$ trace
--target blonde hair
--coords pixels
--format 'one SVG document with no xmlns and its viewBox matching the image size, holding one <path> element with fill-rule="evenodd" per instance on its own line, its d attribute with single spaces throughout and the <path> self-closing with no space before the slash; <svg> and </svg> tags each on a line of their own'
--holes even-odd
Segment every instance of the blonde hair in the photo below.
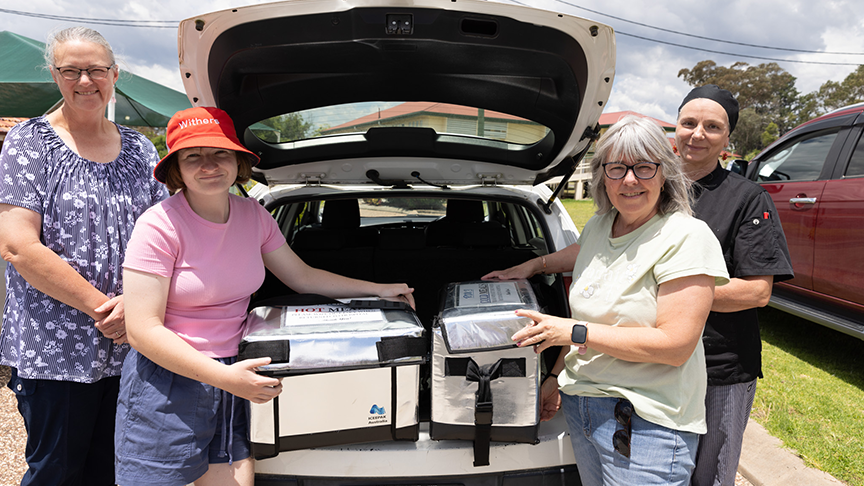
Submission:
<svg viewBox="0 0 864 486">
<path fill-rule="evenodd" d="M 691 203 L 692 197 L 691 183 L 684 173 L 680 159 L 673 151 L 671 144 L 662 128 L 655 122 L 643 117 L 628 115 L 610 127 L 599 140 L 591 164 L 592 176 L 591 191 L 598 215 L 607 213 L 613 206 L 605 190 L 605 175 L 602 163 L 626 160 L 657 162 L 664 181 L 658 202 L 658 211 L 662 214 L 677 211 L 692 215 Z"/>
</svg>

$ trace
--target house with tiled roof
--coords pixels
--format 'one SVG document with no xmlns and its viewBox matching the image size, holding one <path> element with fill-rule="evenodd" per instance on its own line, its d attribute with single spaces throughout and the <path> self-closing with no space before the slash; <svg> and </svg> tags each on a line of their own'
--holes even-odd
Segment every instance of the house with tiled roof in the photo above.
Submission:
<svg viewBox="0 0 864 486">
<path fill-rule="evenodd" d="M 601 134 L 607 128 L 623 118 L 632 115 L 638 116 L 652 120 L 662 127 L 666 132 L 671 134 L 673 138 L 676 125 L 671 123 L 667 122 L 632 111 L 621 111 L 619 112 L 605 113 L 601 114 L 598 122 L 601 128 Z"/>
<path fill-rule="evenodd" d="M 568 188 L 564 192 L 569 195 L 572 192 L 574 198 L 581 199 L 587 195 L 589 182 L 591 180 L 590 161 L 594 153 L 593 145 L 568 183 Z M 598 121 L 601 136 L 611 126 L 626 116 L 633 115 L 649 119 L 654 121 L 667 133 L 670 143 L 674 144 L 674 134 L 676 125 L 672 123 L 667 122 L 632 111 L 618 111 L 620 112 L 602 113 Z"/>
<path fill-rule="evenodd" d="M 322 135 L 349 133 L 362 133 L 375 126 L 402 127 L 415 127 L 432 128 L 438 133 L 449 133 L 465 135 L 473 135 L 516 143 L 533 143 L 543 138 L 547 131 L 546 127 L 525 119 L 504 113 L 444 103 L 428 102 L 406 102 L 388 109 L 379 111 L 331 128 L 321 130 Z"/>
<path fill-rule="evenodd" d="M 7 117 L 0 117 L 0 146 L 1 146 L 7 134 L 12 127 L 19 123 L 28 119 L 29 118 Z"/>
<path fill-rule="evenodd" d="M 547 128 L 535 122 L 504 113 L 444 103 L 426 102 L 406 102 L 390 108 L 369 114 L 334 127 L 321 130 L 321 135 L 352 133 L 363 133 L 376 126 L 386 126 L 419 127 L 432 128 L 438 133 L 451 133 L 465 135 L 474 135 L 516 143 L 530 144 L 541 140 L 547 133 Z M 674 138 L 675 124 L 643 115 L 633 111 L 621 111 L 609 113 L 604 113 L 599 117 L 600 133 L 604 133 L 609 127 L 625 116 L 632 115 L 648 118 L 654 121 L 663 128 L 672 144 Z M 574 197 L 581 199 L 591 178 L 589 161 L 593 154 L 593 146 L 571 179 L 566 193 L 573 193 Z"/>
</svg>

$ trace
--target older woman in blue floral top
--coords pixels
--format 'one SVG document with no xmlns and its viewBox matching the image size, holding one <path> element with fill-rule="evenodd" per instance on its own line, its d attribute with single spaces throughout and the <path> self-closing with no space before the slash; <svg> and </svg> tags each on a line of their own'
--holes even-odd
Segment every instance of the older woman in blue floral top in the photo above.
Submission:
<svg viewBox="0 0 864 486">
<path fill-rule="evenodd" d="M 62 107 L 51 114 L 26 121 L 10 130 L 0 154 L 0 253 L 9 262 L 6 273 L 7 289 L 0 345 L 0 364 L 12 367 L 10 386 L 14 391 L 29 435 L 25 453 L 29 468 L 21 485 L 114 484 L 114 419 L 121 366 L 127 351 L 121 277 L 124 253 L 136 219 L 150 206 L 168 196 L 165 188 L 150 176 L 159 158 L 154 146 L 140 133 L 112 123 L 103 116 L 119 74 L 111 47 L 99 33 L 85 28 L 69 28 L 55 34 L 47 46 L 46 61 L 64 99 Z"/>
</svg>

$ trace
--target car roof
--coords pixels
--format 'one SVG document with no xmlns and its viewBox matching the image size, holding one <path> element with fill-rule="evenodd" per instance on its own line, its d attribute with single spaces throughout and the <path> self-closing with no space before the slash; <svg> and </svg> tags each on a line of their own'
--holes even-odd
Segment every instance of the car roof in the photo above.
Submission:
<svg viewBox="0 0 864 486">
<path fill-rule="evenodd" d="M 184 20 L 179 27 L 180 67 L 186 91 L 194 106 L 217 106 L 229 112 L 245 145 L 262 157 L 256 172 L 269 183 L 336 183 L 351 184 L 417 180 L 413 175 L 435 184 L 474 184 L 486 182 L 537 183 L 566 172 L 587 149 L 596 133 L 597 122 L 612 89 L 615 59 L 614 33 L 611 27 L 592 21 L 527 7 L 474 0 L 443 2 L 436 0 L 295 0 L 220 11 Z M 319 127 L 313 137 L 284 141 L 267 141 L 260 131 L 272 130 L 272 117 L 301 116 L 323 108 L 340 115 L 368 104 L 372 108 L 335 125 Z M 529 141 L 498 139 L 487 133 L 492 125 L 500 132 L 530 126 L 538 135 Z M 414 127 L 387 112 L 400 108 L 406 113 L 422 113 L 427 120 Z M 459 120 L 487 129 L 474 136 L 448 128 Z M 430 120 L 447 120 L 448 129 L 441 129 Z M 383 111 L 387 123 L 376 123 Z"/>
</svg>

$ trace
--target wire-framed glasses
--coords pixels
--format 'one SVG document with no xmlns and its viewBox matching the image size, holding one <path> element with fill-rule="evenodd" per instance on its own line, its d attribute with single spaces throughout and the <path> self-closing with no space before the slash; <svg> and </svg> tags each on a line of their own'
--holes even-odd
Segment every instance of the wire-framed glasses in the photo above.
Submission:
<svg viewBox="0 0 864 486">
<path fill-rule="evenodd" d="M 651 179 L 656 175 L 658 168 L 661 164 L 654 162 L 640 162 L 633 165 L 628 165 L 621 162 L 610 162 L 602 164 L 607 177 L 614 180 L 624 179 L 628 171 L 632 170 L 636 178 L 646 180 Z"/>
<path fill-rule="evenodd" d="M 93 67 L 85 69 L 81 69 L 72 67 L 54 67 L 64 79 L 71 81 L 78 80 L 82 73 L 86 72 L 89 78 L 94 80 L 98 80 L 106 78 L 109 72 L 115 65 L 104 67 Z"/>
<path fill-rule="evenodd" d="M 633 412 L 633 407 L 630 401 L 625 399 L 619 399 L 614 408 L 614 415 L 617 422 L 625 428 L 619 428 L 613 435 L 613 446 L 615 451 L 628 458 L 630 457 L 631 447 L 631 437 L 632 429 L 631 420 Z"/>
</svg>

